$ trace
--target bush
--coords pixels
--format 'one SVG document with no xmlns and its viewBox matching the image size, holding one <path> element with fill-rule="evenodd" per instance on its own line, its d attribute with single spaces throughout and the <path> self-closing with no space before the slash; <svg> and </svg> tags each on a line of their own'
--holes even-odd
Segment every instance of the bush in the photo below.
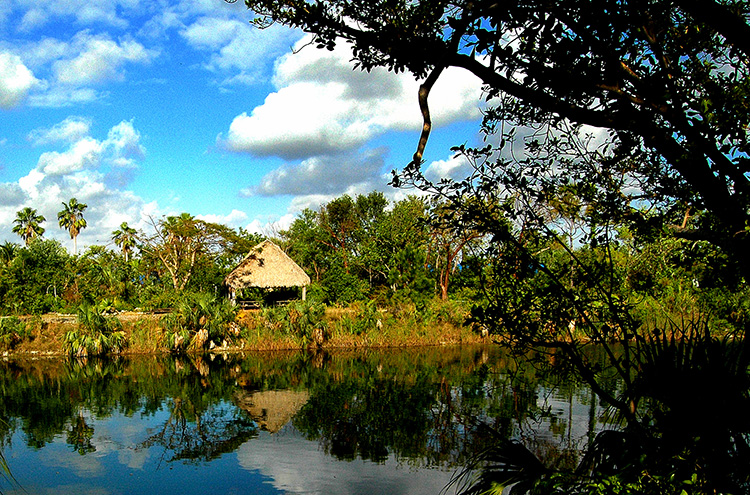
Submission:
<svg viewBox="0 0 750 495">
<path fill-rule="evenodd" d="M 5 350 L 12 349 L 22 341 L 31 337 L 31 331 L 28 325 L 17 317 L 13 316 L 14 317 L 8 317 L 0 318 L 0 349 Z"/>
<path fill-rule="evenodd" d="M 277 308 L 269 308 L 263 311 L 263 316 L 269 326 L 273 329 L 292 336 L 301 341 L 302 347 L 311 344 L 321 345 L 325 337 L 325 326 L 323 319 L 325 312 L 325 305 L 313 303 L 306 301 L 295 301 L 285 306 Z"/>
<path fill-rule="evenodd" d="M 78 327 L 66 333 L 64 339 L 64 345 L 68 354 L 79 357 L 92 356 L 98 356 L 113 353 L 119 353 L 125 346 L 125 335 L 120 321 L 115 316 L 105 316 L 106 311 L 112 306 L 107 300 L 97 305 L 83 304 L 79 307 L 77 316 L 78 320 Z"/>
<path fill-rule="evenodd" d="M 238 308 L 229 301 L 211 294 L 204 293 L 184 294 L 176 301 L 175 310 L 162 320 L 166 335 L 168 348 L 175 352 L 183 352 L 187 350 L 202 350 L 218 343 L 224 346 L 239 336 L 239 327 L 236 322 Z"/>
</svg>

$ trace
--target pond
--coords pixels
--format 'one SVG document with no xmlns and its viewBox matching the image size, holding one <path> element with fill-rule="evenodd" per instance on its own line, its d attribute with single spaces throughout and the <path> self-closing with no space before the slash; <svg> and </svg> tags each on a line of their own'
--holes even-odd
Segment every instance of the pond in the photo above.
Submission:
<svg viewBox="0 0 750 495">
<path fill-rule="evenodd" d="M 556 383 L 524 360 L 523 366 L 497 346 L 316 353 L 262 353 L 192 357 L 134 357 L 88 362 L 47 359 L 28 361 L 0 360 L 0 437 L 3 455 L 15 482 L 0 478 L 0 492 L 7 494 L 182 494 L 279 494 L 439 494 L 467 464 L 473 454 L 490 445 L 497 434 L 520 441 L 551 465 L 573 465 L 601 425 L 602 410 L 589 389 L 571 382 Z"/>
</svg>

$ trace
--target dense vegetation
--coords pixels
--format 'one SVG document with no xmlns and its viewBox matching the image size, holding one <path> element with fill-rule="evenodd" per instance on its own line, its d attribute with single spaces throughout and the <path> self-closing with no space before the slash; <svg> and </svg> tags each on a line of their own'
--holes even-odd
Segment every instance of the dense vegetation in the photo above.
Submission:
<svg viewBox="0 0 750 495">
<path fill-rule="evenodd" d="M 333 0 L 314 2 L 247 0 L 259 27 L 278 22 L 312 32 L 315 45 L 330 48 L 344 40 L 353 46 L 355 64 L 366 70 L 376 67 L 408 71 L 423 81 L 419 97 L 425 124 L 414 158 L 392 182 L 415 187 L 425 195 L 388 205 L 381 194 L 337 198 L 316 211 L 305 210 L 278 241 L 315 281 L 310 300 L 331 305 L 367 301 L 383 306 L 407 305 L 420 312 L 432 298 L 466 300 L 472 307 L 472 321 L 516 349 L 558 348 L 555 361 L 585 382 L 620 416 L 624 428 L 593 443 L 591 461 L 573 473 L 525 468 L 511 461 L 502 450 L 487 453 L 488 477 L 468 491 L 476 493 L 516 482 L 518 490 L 582 493 L 745 492 L 750 488 L 750 423 L 750 343 L 747 281 L 750 274 L 749 81 L 750 35 L 747 1 L 609 1 L 523 2 L 506 7 L 494 2 L 454 1 Z M 153 221 L 153 234 L 139 236 L 138 248 L 122 256 L 100 247 L 70 258 L 58 244 L 42 240 L 33 209 L 20 211 L 16 229 L 28 246 L 4 245 L 0 289 L 6 313 L 37 312 L 75 307 L 85 300 L 112 298 L 116 307 L 175 307 L 176 297 L 189 292 L 218 292 L 223 275 L 257 238 L 184 215 Z M 422 158 L 431 126 L 428 99 L 433 84 L 448 66 L 469 70 L 483 82 L 487 99 L 481 130 L 486 147 L 454 147 L 455 154 L 474 168 L 465 180 L 430 183 L 422 173 Z M 587 359 L 591 346 L 603 348 L 604 364 Z M 612 371 L 623 384 L 616 391 L 603 386 Z M 303 308 L 285 320 L 304 321 L 315 311 Z M 192 326 L 195 335 L 209 328 Z"/>
<path fill-rule="evenodd" d="M 418 97 L 425 123 L 412 160 L 392 178 L 395 185 L 409 185 L 441 199 L 443 224 L 456 232 L 473 232 L 486 242 L 480 284 L 484 296 L 475 307 L 473 317 L 515 349 L 537 346 L 560 349 L 559 362 L 587 383 L 622 418 L 623 430 L 602 434 L 590 448 L 590 460 L 575 471 L 555 472 L 502 442 L 484 458 L 486 475 L 466 493 L 496 493 L 513 484 L 513 493 L 746 493 L 750 488 L 750 424 L 746 419 L 750 410 L 750 337 L 747 314 L 750 232 L 749 113 L 750 79 L 750 4 L 745 0 L 644 0 L 563 1 L 530 0 L 507 4 L 490 1 L 292 0 L 245 0 L 260 28 L 278 23 L 311 32 L 313 46 L 330 49 L 341 43 L 352 47 L 354 68 L 406 71 L 422 82 Z M 431 128 L 430 101 L 432 87 L 448 68 L 462 68 L 478 78 L 485 92 L 481 147 L 455 146 L 454 153 L 474 170 L 464 179 L 431 183 L 421 171 Z M 619 391 L 608 390 L 603 383 L 603 370 L 616 371 L 623 385 Z M 593 364 L 585 355 L 592 345 L 604 349 L 607 364 Z M 722 403 L 722 408 L 694 407 Z"/>
<path fill-rule="evenodd" d="M 574 322 L 576 315 L 568 313 L 551 285 L 561 281 L 584 297 L 606 283 L 609 296 L 629 305 L 631 316 L 651 325 L 701 319 L 729 333 L 743 325 L 747 315 L 747 285 L 720 250 L 708 242 L 676 239 L 668 229 L 644 237 L 633 234 L 624 224 L 617 226 L 617 241 L 600 247 L 581 242 L 594 216 L 570 190 L 547 205 L 548 235 L 528 235 L 526 242 L 538 255 L 534 262 L 521 260 L 511 251 L 499 253 L 488 234 L 451 225 L 453 213 L 444 205 L 413 196 L 390 205 L 381 193 L 336 198 L 315 211 L 307 209 L 275 240 L 312 278 L 309 300 L 331 306 L 344 306 L 359 302 L 381 307 L 408 306 L 419 312 L 433 299 L 457 299 L 475 307 L 475 316 L 502 302 L 504 320 L 543 328 L 552 321 Z M 37 237 L 24 246 L 6 242 L 0 246 L 0 312 L 5 316 L 58 312 L 100 311 L 174 309 L 186 316 L 186 306 L 206 313 L 224 295 L 223 278 L 261 238 L 243 231 L 205 222 L 185 214 L 153 222 L 154 233 L 137 232 L 125 224 L 111 235 L 120 248 L 115 250 L 102 246 L 90 246 L 80 255 L 71 254 L 57 242 Z M 247 297 L 264 298 L 263 292 L 249 290 Z"/>
</svg>

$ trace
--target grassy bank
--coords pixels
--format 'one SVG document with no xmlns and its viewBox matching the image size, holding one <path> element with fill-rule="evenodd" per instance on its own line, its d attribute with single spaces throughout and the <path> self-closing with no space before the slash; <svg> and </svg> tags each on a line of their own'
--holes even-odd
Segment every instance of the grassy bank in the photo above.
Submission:
<svg viewBox="0 0 750 495">
<path fill-rule="evenodd" d="M 205 349 L 217 352 L 260 350 L 298 349 L 307 347 L 332 348 L 392 347 L 470 344 L 486 341 L 464 323 L 468 313 L 460 303 L 440 302 L 418 311 L 409 306 L 384 309 L 363 303 L 344 308 L 323 308 L 314 316 L 289 308 L 279 308 L 239 311 L 220 338 L 215 338 L 206 344 Z M 19 355 L 63 355 L 67 353 L 65 342 L 66 335 L 80 328 L 79 316 L 74 315 L 49 314 L 40 316 L 29 316 L 18 318 L 24 327 L 14 336 L 5 331 L 7 337 L 0 345 L 0 354 L 4 356 Z M 136 312 L 121 312 L 108 316 L 119 321 L 124 337 L 123 354 L 167 353 L 172 351 L 173 345 L 169 338 L 169 325 L 170 313 L 160 314 Z"/>
</svg>

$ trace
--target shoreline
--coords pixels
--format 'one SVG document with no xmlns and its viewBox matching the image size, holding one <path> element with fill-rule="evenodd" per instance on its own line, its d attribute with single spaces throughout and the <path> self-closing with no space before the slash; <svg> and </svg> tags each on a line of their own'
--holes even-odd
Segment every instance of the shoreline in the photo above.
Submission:
<svg viewBox="0 0 750 495">
<path fill-rule="evenodd" d="M 469 344 L 485 344 L 493 342 L 491 338 L 480 336 L 469 327 L 437 319 L 433 321 L 404 321 L 392 318 L 383 318 L 383 322 L 358 334 L 345 331 L 342 320 L 355 312 L 345 308 L 328 308 L 325 315 L 326 337 L 321 345 L 313 346 L 297 337 L 270 329 L 258 310 L 241 310 L 235 320 L 242 330 L 235 342 L 224 346 L 215 344 L 206 349 L 189 353 L 227 353 L 315 349 L 323 350 L 381 348 L 436 347 Z M 64 349 L 64 337 L 66 332 L 77 327 L 77 316 L 73 314 L 50 313 L 37 316 L 19 316 L 21 320 L 31 327 L 31 337 L 23 340 L 16 345 L 1 351 L 0 358 L 61 358 L 69 355 Z M 172 354 L 166 343 L 165 333 L 159 322 L 167 313 L 157 313 L 128 311 L 113 314 L 122 324 L 128 345 L 118 355 Z"/>
</svg>

